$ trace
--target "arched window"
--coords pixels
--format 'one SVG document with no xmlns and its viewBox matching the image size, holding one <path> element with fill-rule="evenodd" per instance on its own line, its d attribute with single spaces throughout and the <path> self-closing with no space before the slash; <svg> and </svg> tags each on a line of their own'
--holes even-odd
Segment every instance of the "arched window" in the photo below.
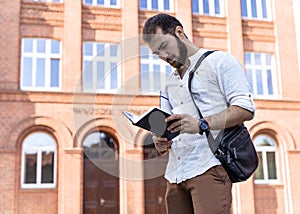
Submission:
<svg viewBox="0 0 300 214">
<path fill-rule="evenodd" d="M 256 148 L 259 159 L 259 165 L 255 173 L 255 183 L 269 183 L 276 182 L 278 178 L 276 161 L 277 145 L 275 141 L 270 137 L 266 135 L 259 135 L 254 139 L 254 143 Z"/>
<path fill-rule="evenodd" d="M 22 156 L 21 179 L 21 184 L 22 188 L 52 188 L 56 187 L 56 173 L 57 153 L 57 149 L 56 142 L 53 137 L 48 134 L 44 132 L 34 132 L 26 137 L 22 145 Z"/>
<path fill-rule="evenodd" d="M 85 139 L 84 138 L 83 145 L 85 154 L 87 155 L 89 159 L 98 158 L 96 159 L 107 160 L 117 160 L 118 158 L 118 147 L 117 143 L 111 135 L 107 133 L 99 131 L 98 131 L 90 133 Z"/>
</svg>

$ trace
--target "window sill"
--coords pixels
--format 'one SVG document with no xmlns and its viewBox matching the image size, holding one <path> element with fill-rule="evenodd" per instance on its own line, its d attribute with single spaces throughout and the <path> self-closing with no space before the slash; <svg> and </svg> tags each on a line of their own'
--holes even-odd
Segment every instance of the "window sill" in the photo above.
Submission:
<svg viewBox="0 0 300 214">
<path fill-rule="evenodd" d="M 19 192 L 33 193 L 50 192 L 57 192 L 58 189 L 56 185 L 55 187 L 20 187 Z"/>
<path fill-rule="evenodd" d="M 280 181 L 278 180 L 270 181 L 262 181 L 254 180 L 254 185 L 265 186 L 281 186 L 285 185 Z"/>
</svg>

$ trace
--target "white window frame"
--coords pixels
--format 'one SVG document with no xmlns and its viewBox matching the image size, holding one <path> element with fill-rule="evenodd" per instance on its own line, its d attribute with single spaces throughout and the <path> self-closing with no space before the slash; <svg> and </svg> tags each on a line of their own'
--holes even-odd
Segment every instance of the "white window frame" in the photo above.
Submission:
<svg viewBox="0 0 300 214">
<path fill-rule="evenodd" d="M 82 72 L 83 72 L 82 76 L 83 92 L 102 93 L 116 93 L 119 88 L 121 85 L 121 64 L 120 66 L 121 54 L 120 47 L 118 44 L 99 42 L 94 42 L 86 41 L 88 42 L 83 42 L 83 48 L 84 50 L 84 45 L 88 43 L 92 43 L 92 56 L 85 55 L 83 49 L 83 68 Z M 85 62 L 92 63 L 92 68 L 93 68 L 92 72 L 93 76 L 92 89 L 86 88 L 84 87 L 85 69 Z M 104 62 L 104 74 L 105 78 L 104 83 L 105 83 L 105 87 L 104 89 L 100 89 L 98 88 L 99 84 L 97 81 L 98 80 L 97 75 L 97 63 L 100 62 Z M 116 89 L 112 89 L 111 86 L 111 74 L 110 63 L 116 63 L 117 65 L 117 85 Z M 114 57 L 110 56 L 110 45 L 114 45 L 118 46 L 117 55 L 118 56 Z M 97 44 L 103 44 L 104 46 L 104 56 L 98 56 L 97 53 Z"/>
<path fill-rule="evenodd" d="M 40 91 L 59 91 L 61 90 L 62 80 L 62 62 L 61 58 L 62 46 L 60 40 L 59 43 L 59 48 L 60 52 L 58 54 L 54 53 L 51 53 L 51 41 L 55 41 L 51 39 L 37 38 L 23 38 L 22 41 L 22 50 L 21 65 L 20 86 L 21 90 Z M 34 85 L 36 84 L 36 77 L 37 71 L 36 64 L 38 58 L 46 59 L 45 60 L 45 79 L 44 86 L 42 87 Z M 24 71 L 23 72 L 24 64 L 24 60 L 22 60 L 26 57 L 27 58 L 31 58 L 32 60 L 32 72 L 31 70 L 32 77 L 32 81 L 31 79 L 32 84 L 31 86 L 27 86 L 23 85 Z M 51 77 L 51 69 L 50 62 L 51 64 L 51 59 L 55 59 L 59 60 L 59 71 L 58 73 L 59 77 L 58 87 L 52 87 L 50 86 L 51 82 L 50 83 Z M 33 43 L 32 52 L 28 52 L 30 53 L 24 51 L 24 40 L 26 39 L 31 39 Z M 37 41 L 39 40 L 44 40 L 46 44 L 45 45 L 45 53 L 38 53 L 37 50 Z M 54 40 L 57 41 L 59 40 Z"/>
<path fill-rule="evenodd" d="M 257 8 L 256 7 L 257 13 L 257 17 L 253 17 L 252 14 L 252 7 L 251 0 L 246 0 L 247 12 L 247 16 L 242 16 L 243 19 L 250 19 L 263 20 L 270 21 L 272 20 L 271 7 L 271 0 L 266 0 L 266 8 L 267 18 L 263 18 L 262 9 L 262 0 L 256 0 L 256 4 Z M 242 11 L 242 2 L 241 4 L 241 13 Z"/>
<path fill-rule="evenodd" d="M 257 152 L 261 152 L 262 154 L 262 163 L 263 169 L 264 179 L 254 179 L 254 183 L 257 184 L 276 184 L 280 183 L 279 176 L 279 171 L 278 166 L 279 168 L 278 157 L 277 145 L 276 143 L 272 138 L 266 135 L 258 135 L 254 140 L 255 147 Z M 275 156 L 276 179 L 269 179 L 268 176 L 268 167 L 267 156 L 267 152 L 274 152 Z M 272 145 L 270 146 L 260 146 L 259 143 L 265 140 L 267 141 Z"/>
<path fill-rule="evenodd" d="M 86 2 L 86 0 L 83 0 L 83 4 L 86 5 L 101 6 L 115 8 L 120 8 L 120 0 L 116 0 L 116 5 L 112 5 L 110 4 L 110 0 L 104 0 L 104 4 L 99 4 L 98 5 L 97 0 L 92 0 L 92 4 Z"/>
<path fill-rule="evenodd" d="M 29 189 L 30 188 L 34 189 L 41 188 L 56 188 L 57 178 L 57 145 L 55 140 L 48 134 L 44 132 L 34 132 L 26 137 L 23 143 L 22 149 L 22 153 L 21 162 L 22 160 L 21 169 L 21 187 L 25 189 Z M 53 169 L 54 167 L 53 176 L 53 183 L 41 183 L 42 175 L 42 152 L 46 152 L 45 151 L 54 153 L 54 162 Z M 36 179 L 36 183 L 25 183 L 25 155 L 36 151 L 37 155 L 37 160 Z M 52 146 L 40 146 L 37 144 L 43 144 L 43 142 L 42 141 L 38 142 L 33 142 L 34 138 L 35 138 L 37 137 L 43 140 L 47 140 L 49 144 L 52 144 Z M 28 143 L 27 142 L 29 143 L 36 144 L 36 145 L 29 148 L 24 148 L 24 144 Z"/>
<path fill-rule="evenodd" d="M 138 7 L 142 10 L 158 11 L 162 12 L 164 11 L 173 12 L 174 10 L 174 0 L 169 0 L 169 10 L 165 10 L 164 7 L 164 0 L 158 0 L 158 8 L 157 10 L 152 8 L 152 0 L 147 0 L 147 8 L 141 8 L 141 6 Z"/>
<path fill-rule="evenodd" d="M 225 8 L 224 4 L 224 0 L 219 0 L 220 8 L 220 14 L 216 14 L 215 11 L 215 4 L 214 0 L 209 0 L 209 14 L 205 13 L 204 12 L 203 0 L 197 0 L 198 2 L 198 11 L 200 12 L 193 12 L 193 14 L 206 15 L 211 16 L 224 17 L 224 8 Z"/>
<path fill-rule="evenodd" d="M 149 66 L 149 86 L 150 88 L 146 91 L 142 91 L 143 88 L 142 85 L 144 83 L 140 82 L 140 87 L 142 94 L 157 95 L 159 95 L 160 91 L 161 90 L 155 91 L 154 88 L 155 84 L 154 73 L 154 66 L 156 65 L 160 66 L 160 80 L 161 80 L 160 84 L 160 88 L 165 85 L 167 80 L 167 75 L 168 77 L 166 66 L 169 66 L 170 70 L 173 70 L 171 66 L 167 63 L 159 58 L 154 54 L 150 53 L 150 49 L 145 46 L 141 46 L 140 49 L 141 51 L 142 49 L 146 52 L 140 54 L 140 75 L 143 71 L 142 70 L 142 64 L 150 65 Z M 143 58 L 142 55 L 146 56 L 148 58 Z"/>
<path fill-rule="evenodd" d="M 266 65 L 266 57 L 267 53 L 255 52 L 246 52 L 243 54 L 250 54 L 251 64 L 246 64 L 246 62 L 245 61 L 245 66 L 246 72 L 249 71 L 251 73 L 246 75 L 251 75 L 252 79 L 252 83 L 251 87 L 253 91 L 252 91 L 255 97 L 255 98 L 266 99 L 274 99 L 278 98 L 278 88 L 277 73 L 275 67 L 275 59 L 274 55 L 268 54 L 271 55 L 271 65 Z M 258 84 L 256 76 L 256 70 L 261 70 L 262 74 L 262 80 L 263 94 L 258 94 Z M 269 94 L 268 84 L 267 80 L 267 70 L 271 70 L 272 76 L 272 84 L 273 94 Z M 261 59 L 260 59 L 262 64 L 258 65 L 255 64 L 255 57 L 256 53 L 260 55 Z"/>
</svg>

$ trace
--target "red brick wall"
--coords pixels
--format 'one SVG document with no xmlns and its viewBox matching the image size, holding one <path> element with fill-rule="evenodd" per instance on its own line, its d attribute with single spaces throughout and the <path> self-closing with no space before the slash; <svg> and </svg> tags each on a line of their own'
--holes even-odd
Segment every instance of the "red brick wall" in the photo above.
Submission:
<svg viewBox="0 0 300 214">
<path fill-rule="evenodd" d="M 20 40 L 19 35 L 19 24 L 20 4 L 20 0 L 13 1 L 1 1 L 0 14 L 0 60 L 1 58 L 0 69 L 1 73 L 0 78 L 0 89 L 9 90 L 14 90 L 18 89 L 19 78 L 18 74 L 20 54 L 19 49 L 19 44 Z"/>
</svg>

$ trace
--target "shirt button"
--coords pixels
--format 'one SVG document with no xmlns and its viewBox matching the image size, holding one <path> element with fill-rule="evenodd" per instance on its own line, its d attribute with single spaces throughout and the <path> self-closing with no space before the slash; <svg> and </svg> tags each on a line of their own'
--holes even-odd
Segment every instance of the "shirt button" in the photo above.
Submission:
<svg viewBox="0 0 300 214">
<path fill-rule="evenodd" d="M 181 105 L 183 105 L 183 102 L 181 102 Z"/>
<path fill-rule="evenodd" d="M 178 157 L 178 161 L 179 160 L 182 158 Z"/>
<path fill-rule="evenodd" d="M 183 86 L 184 85 L 180 85 L 181 89 Z"/>
</svg>

